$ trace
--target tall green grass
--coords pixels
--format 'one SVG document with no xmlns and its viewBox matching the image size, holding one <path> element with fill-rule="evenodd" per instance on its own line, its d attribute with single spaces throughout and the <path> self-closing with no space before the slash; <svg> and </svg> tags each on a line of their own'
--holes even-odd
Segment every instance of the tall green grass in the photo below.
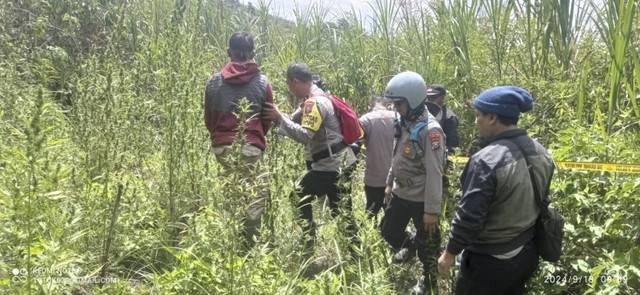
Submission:
<svg viewBox="0 0 640 295">
<path fill-rule="evenodd" d="M 489 19 L 490 19 L 492 31 L 492 36 L 491 41 L 493 44 L 492 48 L 493 50 L 493 57 L 496 65 L 496 73 L 498 77 L 498 80 L 501 80 L 505 57 L 509 50 L 507 37 L 510 23 L 515 5 L 515 1 L 488 0 L 484 2 L 484 6 Z"/>
<path fill-rule="evenodd" d="M 611 59 L 609 67 L 609 88 L 607 113 L 608 117 L 607 126 L 610 131 L 613 124 L 613 115 L 620 102 L 621 92 L 628 62 L 629 50 L 629 45 L 634 35 L 633 25 L 636 17 L 635 15 L 638 4 L 634 1 L 607 1 L 603 9 L 598 9 L 596 2 L 591 2 L 592 6 L 596 7 L 596 22 L 598 30 L 607 47 Z M 634 110 L 637 110 L 637 103 L 634 97 L 628 100 L 633 101 Z"/>
</svg>

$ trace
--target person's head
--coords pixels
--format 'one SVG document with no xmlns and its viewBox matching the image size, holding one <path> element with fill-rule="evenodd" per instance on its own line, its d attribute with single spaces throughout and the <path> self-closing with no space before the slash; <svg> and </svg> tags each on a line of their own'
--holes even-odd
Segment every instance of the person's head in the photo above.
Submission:
<svg viewBox="0 0 640 295">
<path fill-rule="evenodd" d="M 476 97 L 473 101 L 473 105 L 476 111 L 476 118 L 475 122 L 481 137 L 486 138 L 490 138 L 508 129 L 516 127 L 519 120 L 520 113 L 530 111 L 533 107 L 533 99 L 527 90 L 514 86 L 498 86 L 485 91 Z"/>
<path fill-rule="evenodd" d="M 427 87 L 427 100 L 441 107 L 444 106 L 444 99 L 447 92 L 446 87 L 443 85 L 438 84 L 434 84 Z"/>
<path fill-rule="evenodd" d="M 229 56 L 232 61 L 237 61 L 242 62 L 247 61 L 253 59 L 254 55 L 254 42 L 253 38 L 249 33 L 245 32 L 237 32 L 232 34 L 229 40 L 229 46 L 227 52 Z"/>
<path fill-rule="evenodd" d="M 369 106 L 369 110 L 371 111 L 377 109 L 385 109 L 389 110 L 392 106 L 392 102 L 391 102 L 387 99 L 381 96 L 372 96 L 371 102 L 370 102 Z"/>
<path fill-rule="evenodd" d="M 306 64 L 300 63 L 295 63 L 288 66 L 286 77 L 287 75 L 287 83 L 289 90 L 294 96 L 299 97 L 305 97 L 309 96 L 313 82 L 313 76 L 310 69 Z"/>
<path fill-rule="evenodd" d="M 395 109 L 402 117 L 411 120 L 420 115 L 424 112 L 425 107 L 424 103 L 426 99 L 426 84 L 423 78 L 418 73 L 407 71 L 395 75 L 387 84 L 384 94 L 385 98 L 393 101 Z"/>
</svg>

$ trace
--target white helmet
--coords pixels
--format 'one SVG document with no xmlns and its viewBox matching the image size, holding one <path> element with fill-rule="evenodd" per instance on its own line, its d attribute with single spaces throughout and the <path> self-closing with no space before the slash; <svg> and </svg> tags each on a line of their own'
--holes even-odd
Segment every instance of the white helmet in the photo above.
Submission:
<svg viewBox="0 0 640 295">
<path fill-rule="evenodd" d="M 387 84 L 384 94 L 385 98 L 392 100 L 406 100 L 409 105 L 410 109 L 415 109 L 424 104 L 425 100 L 426 100 L 427 90 L 426 84 L 422 76 L 414 72 L 409 71 L 405 71 L 394 76 Z"/>
</svg>

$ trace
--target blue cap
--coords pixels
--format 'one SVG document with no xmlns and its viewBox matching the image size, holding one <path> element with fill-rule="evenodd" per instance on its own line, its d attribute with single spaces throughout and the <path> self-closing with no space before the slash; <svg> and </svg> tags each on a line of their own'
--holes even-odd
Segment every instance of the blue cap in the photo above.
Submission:
<svg viewBox="0 0 640 295">
<path fill-rule="evenodd" d="M 483 92 L 475 98 L 473 104 L 476 109 L 488 113 L 494 113 L 504 117 L 514 118 L 518 118 L 521 112 L 527 112 L 531 110 L 533 106 L 533 99 L 527 90 L 521 88 L 516 86 L 497 86 Z"/>
</svg>

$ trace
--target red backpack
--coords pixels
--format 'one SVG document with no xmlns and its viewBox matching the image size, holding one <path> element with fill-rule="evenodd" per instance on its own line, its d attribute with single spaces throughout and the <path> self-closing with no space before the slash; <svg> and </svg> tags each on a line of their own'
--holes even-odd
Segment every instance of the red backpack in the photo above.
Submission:
<svg viewBox="0 0 640 295">
<path fill-rule="evenodd" d="M 334 109 L 339 121 L 343 137 L 343 142 L 348 145 L 352 144 L 364 136 L 364 132 L 360 124 L 359 119 L 357 114 L 349 104 L 341 98 L 335 95 L 327 94 L 326 96 L 330 99 L 333 105 Z"/>
</svg>

